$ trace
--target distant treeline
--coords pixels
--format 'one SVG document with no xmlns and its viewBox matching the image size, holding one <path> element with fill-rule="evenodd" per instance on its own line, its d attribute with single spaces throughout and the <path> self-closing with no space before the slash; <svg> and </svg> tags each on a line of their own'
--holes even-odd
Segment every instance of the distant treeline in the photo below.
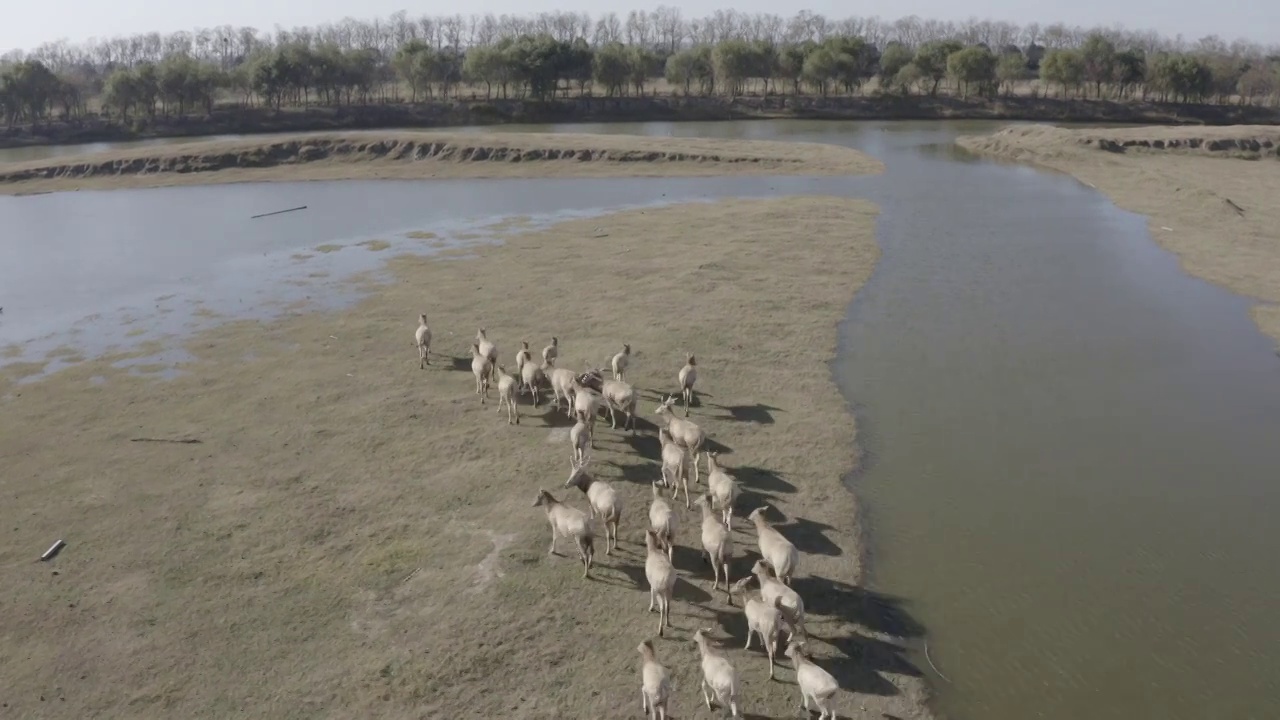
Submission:
<svg viewBox="0 0 1280 720">
<path fill-rule="evenodd" d="M 228 26 L 162 36 L 154 33 L 80 44 L 55 43 L 0 58 L 0 110 L 9 129 L 88 120 L 116 122 L 138 129 L 159 120 L 246 108 L 341 106 L 490 99 L 546 100 L 565 97 L 716 96 L 927 96 L 980 100 L 1014 96 L 1094 100 L 1280 106 L 1280 52 L 1241 42 L 1229 44 L 1213 36 L 1189 45 L 1151 33 L 979 21 L 948 23 L 909 18 L 888 22 L 873 18 L 829 19 L 804 11 L 791 18 L 720 11 L 707 18 L 685 19 L 678 10 L 664 7 L 652 12 L 608 13 L 593 21 L 586 13 L 548 13 L 527 17 L 465 16 L 409 18 L 403 11 L 386 20 L 347 20 L 331 25 L 268 33 Z"/>
</svg>

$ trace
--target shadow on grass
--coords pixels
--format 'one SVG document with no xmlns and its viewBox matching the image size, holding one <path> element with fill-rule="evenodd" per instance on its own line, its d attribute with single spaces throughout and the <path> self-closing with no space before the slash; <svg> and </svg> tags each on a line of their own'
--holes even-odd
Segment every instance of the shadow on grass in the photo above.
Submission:
<svg viewBox="0 0 1280 720">
<path fill-rule="evenodd" d="M 772 413 L 779 412 L 784 412 L 781 408 L 758 403 L 753 405 L 716 406 L 728 411 L 732 420 L 742 422 L 748 422 L 765 425 L 776 423 Z"/>
<path fill-rule="evenodd" d="M 845 552 L 825 535 L 826 531 L 835 529 L 830 525 L 802 518 L 798 518 L 790 522 L 782 524 L 775 524 L 775 528 L 782 532 L 802 554 L 813 554 L 831 556 L 839 556 Z"/>
<path fill-rule="evenodd" d="M 538 408 L 545 411 L 540 414 L 536 414 L 532 413 L 522 414 L 522 420 L 525 416 L 539 419 L 544 427 L 561 428 L 566 428 L 571 427 L 576 423 L 573 419 L 566 416 L 563 411 L 555 410 L 553 406 L 549 407 L 544 404 Z"/>
<path fill-rule="evenodd" d="M 891 696 L 901 694 L 897 687 L 879 672 L 920 676 L 921 672 L 904 657 L 905 649 L 891 643 L 860 635 L 854 635 L 823 639 L 836 649 L 836 654 L 822 663 L 843 688 L 855 693 L 885 696 Z"/>
<path fill-rule="evenodd" d="M 876 632 L 903 638 L 916 638 L 924 636 L 924 627 L 909 614 L 900 598 L 857 587 L 835 580 L 811 576 L 801 576 L 793 579 L 792 586 L 805 600 L 806 612 L 837 617 L 847 621 L 856 623 Z"/>
<path fill-rule="evenodd" d="M 659 463 L 661 459 L 661 445 L 656 435 L 630 434 L 626 434 L 624 440 L 631 448 L 636 453 L 642 457 Z"/>
<path fill-rule="evenodd" d="M 646 463 L 621 463 L 609 460 L 605 462 L 610 466 L 618 469 L 622 479 L 631 482 L 647 485 L 651 485 L 660 478 L 660 468 L 654 464 Z M 649 501 L 646 497 L 645 508 L 647 508 Z"/>
<path fill-rule="evenodd" d="M 793 588 L 805 598 L 807 615 L 836 617 L 846 622 L 855 623 L 876 632 L 898 637 L 909 638 L 922 636 L 925 629 L 904 609 L 901 599 L 821 577 L 804 576 L 793 580 Z M 840 683 L 851 691 L 879 695 L 896 695 L 900 690 L 879 673 L 888 673 L 918 677 L 924 674 L 906 656 L 906 648 L 895 643 L 856 633 L 832 637 L 822 637 L 814 632 L 813 638 L 824 640 L 835 649 L 836 655 L 827 659 L 824 665 Z"/>
<path fill-rule="evenodd" d="M 674 602 L 671 615 L 677 615 L 677 605 L 681 603 L 696 604 L 700 605 L 711 600 L 712 596 L 706 591 L 689 580 L 678 575 L 673 594 Z M 604 578 L 599 578 L 599 582 L 618 585 L 641 591 L 647 596 L 649 592 L 649 586 L 643 563 L 639 564 L 619 564 L 615 569 L 627 576 L 630 581 L 629 585 L 624 584 Z M 677 554 L 680 549 L 677 545 Z"/>
<path fill-rule="evenodd" d="M 744 489 L 748 488 L 767 493 L 776 493 L 780 492 L 793 493 L 797 490 L 793 484 L 785 480 L 778 474 L 766 468 L 755 466 L 742 466 L 735 468 L 728 468 L 729 472 L 733 475 Z"/>
<path fill-rule="evenodd" d="M 702 452 L 699 453 L 700 458 L 703 452 L 714 452 L 720 454 L 732 454 L 733 450 L 728 446 L 708 436 L 703 443 Z M 705 458 L 702 459 L 705 465 Z"/>
</svg>

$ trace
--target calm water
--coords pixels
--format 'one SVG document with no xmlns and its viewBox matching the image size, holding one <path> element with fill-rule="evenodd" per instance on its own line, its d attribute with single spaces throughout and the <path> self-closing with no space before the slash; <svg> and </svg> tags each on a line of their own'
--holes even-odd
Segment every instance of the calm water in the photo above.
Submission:
<svg viewBox="0 0 1280 720">
<path fill-rule="evenodd" d="M 760 178 L 674 179 L 330 182 L 234 184 L 132 191 L 90 191 L 0 198 L 0 227 L 6 228 L 0 251 L 0 364 L 38 360 L 64 345 L 92 355 L 146 340 L 176 339 L 226 318 L 271 318 L 297 309 L 338 307 L 360 296 L 345 280 L 358 271 L 376 271 L 388 255 L 404 251 L 431 252 L 495 239 L 486 227 L 505 218 L 524 217 L 537 224 L 624 207 L 733 196 L 765 196 L 777 193 L 853 193 L 868 186 L 869 178 Z M 147 364 L 178 364 L 187 356 L 177 352 L 146 359 Z M 253 215 L 306 205 L 306 210 L 253 219 Z M 58 370 L 64 362 L 53 359 L 45 371 Z M 388 244 L 385 250 L 374 250 L 371 242 Z M 426 231 L 436 238 L 413 237 Z M 8 349 L 21 343 L 21 354 Z M 494 196 L 504 200 L 496 211 Z"/>
<path fill-rule="evenodd" d="M 13 148 L 0 148 L 0 163 L 43 160 L 83 154 L 142 147 L 178 145 L 197 142 L 225 139 L 234 139 L 241 136 L 229 135 L 179 138 L 162 138 L 132 141 L 90 143 L 78 145 L 46 146 L 36 146 Z"/>
<path fill-rule="evenodd" d="M 107 305 L 134 292 L 140 306 L 179 285 L 199 293 L 237 273 L 254 288 L 278 268 L 256 258 L 284 258 L 317 244 L 373 237 L 408 243 L 407 230 L 457 230 L 479 221 L 495 191 L 507 199 L 503 212 L 550 217 L 625 204 L 782 192 L 848 193 L 878 202 L 883 259 L 840 327 L 841 350 L 833 371 L 858 412 L 868 463 L 855 482 L 873 538 L 875 590 L 905 599 L 897 628 L 927 627 L 931 658 L 951 682 L 935 679 L 942 713 L 957 719 L 1271 718 L 1280 686 L 1280 578 L 1270 554 L 1280 543 L 1280 441 L 1280 363 L 1247 317 L 1248 302 L 1181 273 L 1175 260 L 1150 242 L 1143 221 L 1068 178 L 970 160 L 950 149 L 956 133 L 991 131 L 981 124 L 744 123 L 577 126 L 569 130 L 825 141 L 858 147 L 886 161 L 883 176 L 859 179 L 789 179 L 342 183 L 198 188 L 0 199 L 0 226 L 20 228 L 0 243 L 0 294 L 18 296 L 33 315 L 68 286 L 117 287 Z M 59 318 L 89 314 L 100 301 L 88 290 L 58 306 Z M 352 246 L 336 255 L 334 272 L 380 255 Z M 315 210 L 248 222 L 248 214 L 299 204 Z"/>
</svg>

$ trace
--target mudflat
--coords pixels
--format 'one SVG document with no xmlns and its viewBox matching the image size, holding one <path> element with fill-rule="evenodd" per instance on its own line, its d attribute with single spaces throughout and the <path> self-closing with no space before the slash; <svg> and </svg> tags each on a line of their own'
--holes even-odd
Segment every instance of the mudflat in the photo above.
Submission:
<svg viewBox="0 0 1280 720">
<path fill-rule="evenodd" d="M 1148 216 L 1152 237 L 1177 255 L 1187 272 L 1261 301 L 1254 309 L 1254 319 L 1265 333 L 1280 342 L 1280 208 L 1275 201 L 1280 194 L 1280 127 L 1243 125 L 1220 127 L 1144 127 L 1113 129 L 1069 129 L 1046 126 L 1009 127 L 991 136 L 961 138 L 957 143 L 971 151 L 1011 160 L 1028 162 L 1072 175 L 1108 195 L 1119 207 Z"/>
<path fill-rule="evenodd" d="M 882 170 L 879 162 L 852 149 L 817 143 L 578 134 L 487 133 L 392 131 L 278 135 L 262 138 L 203 142 L 156 148 L 151 147 L 0 165 L 0 193 L 11 194 L 86 189 L 113 189 L 235 182 L 378 179 L 693 176 L 783 174 L 828 175 L 860 174 Z"/>
<path fill-rule="evenodd" d="M 4 457 L 0 602 L 0 699 L 13 717 L 427 717 L 640 718 L 638 643 L 649 637 L 676 678 L 675 717 L 702 714 L 695 629 L 710 627 L 743 677 L 742 702 L 748 717 L 793 717 L 800 696 L 785 657 L 771 683 L 759 643 L 747 652 L 741 602 L 728 606 L 700 555 L 699 514 L 680 503 L 673 628 L 659 639 L 644 574 L 644 529 L 659 457 L 654 410 L 691 351 L 700 365 L 693 415 L 744 489 L 735 524 L 734 580 L 748 572 L 757 552 L 746 513 L 760 505 L 802 552 L 795 586 L 807 604 L 812 656 L 843 683 L 835 702 L 840 716 L 926 718 L 924 679 L 883 631 L 892 600 L 861 590 L 862 556 L 856 501 L 841 482 L 857 464 L 855 424 L 829 373 L 839 318 L 878 260 L 874 206 L 862 201 L 810 196 L 683 204 L 570 221 L 543 230 L 512 229 L 505 242 L 438 257 L 402 256 L 390 260 L 394 283 L 368 284 L 369 296 L 347 312 L 299 314 L 273 323 L 229 322 L 190 341 L 195 359 L 170 381 L 133 376 L 103 357 L 27 385 L 0 375 L 0 457 Z M 558 335 L 561 368 L 601 367 L 626 342 L 634 349 L 627 377 L 642 395 L 635 435 L 599 422 L 592 466 L 624 499 L 619 549 L 607 556 L 602 535 L 589 580 L 568 541 L 550 557 L 547 516 L 532 504 L 540 487 L 585 511 L 582 493 L 562 487 L 569 474 L 568 420 L 562 412 L 521 397 L 519 426 L 475 394 L 468 346 L 483 326 L 510 371 L 521 339 L 537 352 Z M 427 313 L 434 334 L 432 364 L 421 370 L 412 340 L 418 313 Z M 58 537 L 68 544 L 48 563 L 36 559 Z"/>
</svg>

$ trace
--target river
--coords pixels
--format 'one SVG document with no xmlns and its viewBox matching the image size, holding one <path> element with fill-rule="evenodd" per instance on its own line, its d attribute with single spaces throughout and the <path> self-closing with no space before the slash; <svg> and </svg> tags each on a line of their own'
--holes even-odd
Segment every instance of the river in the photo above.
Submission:
<svg viewBox="0 0 1280 720">
<path fill-rule="evenodd" d="M 543 220 L 615 206 L 734 195 L 817 192 L 866 196 L 879 205 L 882 261 L 842 322 L 833 374 L 858 415 L 865 461 L 852 486 L 861 499 L 872 546 L 872 587 L 882 595 L 881 627 L 907 635 L 918 666 L 933 678 L 940 713 L 958 720 L 1268 717 L 1280 687 L 1280 627 L 1270 611 L 1280 605 L 1280 577 L 1266 559 L 1279 543 L 1280 363 L 1248 317 L 1249 301 L 1182 273 L 1175 258 L 1152 243 L 1144 222 L 1071 178 L 972 159 L 952 147 L 956 134 L 990 132 L 991 123 L 762 122 L 526 127 L 511 130 L 637 133 L 819 141 L 853 146 L 884 160 L 886 172 L 877 177 L 550 181 L 459 181 L 241 185 L 0 198 L 0 226 L 18 229 L 0 249 L 0 301 L 18 308 L 0 319 L 0 343 L 43 338 L 43 350 L 65 341 L 65 328 L 75 326 L 105 347 L 125 335 L 117 319 L 82 318 L 116 308 L 144 326 L 167 316 L 166 333 L 189 327 L 198 305 L 231 316 L 277 303 L 279 313 L 300 299 L 351 301 L 335 293 L 342 273 L 375 269 L 384 255 L 354 243 L 383 238 L 397 250 L 485 241 L 467 234 L 495 216 L 485 197 L 509 197 L 501 212 Z M 303 204 L 309 211 L 249 222 L 249 214 Z M 427 242 L 407 235 L 425 228 L 442 236 Z M 343 244 L 337 253 L 315 251 L 323 243 Z M 182 299 L 187 311 L 164 307 Z"/>
</svg>

